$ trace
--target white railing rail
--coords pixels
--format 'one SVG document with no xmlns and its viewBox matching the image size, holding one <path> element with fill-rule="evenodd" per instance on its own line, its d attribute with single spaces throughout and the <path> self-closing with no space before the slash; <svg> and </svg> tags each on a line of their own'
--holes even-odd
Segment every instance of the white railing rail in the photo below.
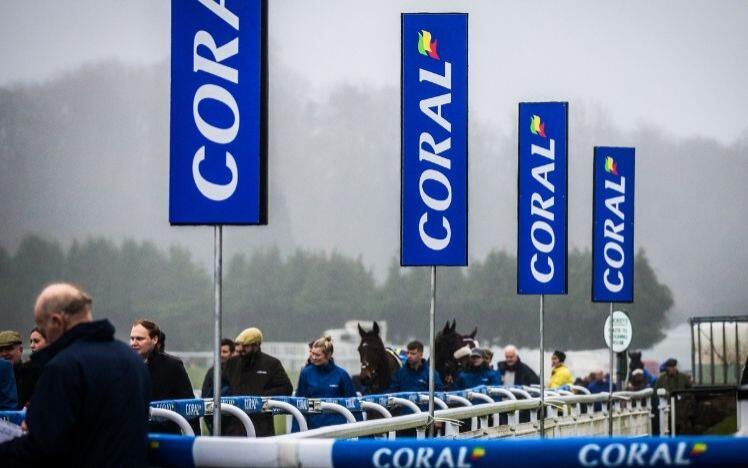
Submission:
<svg viewBox="0 0 748 468">
<path fill-rule="evenodd" d="M 464 399 L 452 399 L 452 402 L 464 405 L 435 411 L 435 420 L 445 423 L 444 437 L 453 438 L 458 436 L 462 438 L 489 437 L 495 438 L 534 435 L 539 434 L 539 425 L 535 416 L 541 404 L 539 398 L 519 399 L 494 402 L 488 395 L 476 392 L 469 392 L 468 398 L 488 400 L 484 403 L 465 405 Z M 556 437 L 574 435 L 603 435 L 607 433 L 607 393 L 594 394 L 549 396 L 546 402 L 548 413 L 545 423 L 547 437 Z M 419 437 L 430 422 L 427 414 L 419 412 L 417 405 L 406 399 L 392 397 L 391 404 L 406 406 L 413 410 L 413 414 L 386 419 L 366 421 L 349 424 L 324 427 L 309 431 L 281 436 L 287 438 L 351 438 L 386 434 L 403 430 L 418 430 Z M 647 389 L 637 392 L 621 392 L 613 395 L 614 407 L 613 415 L 615 434 L 639 436 L 651 434 L 649 399 L 653 390 Z M 459 432 L 460 419 L 472 421 L 469 431 Z M 520 411 L 530 411 L 529 422 L 520 422 L 518 416 Z M 499 424 L 500 414 L 507 414 L 507 424 Z M 595 410 L 594 405 L 598 403 L 599 409 Z M 476 418 L 480 423 L 476 426 L 475 422 Z"/>
</svg>

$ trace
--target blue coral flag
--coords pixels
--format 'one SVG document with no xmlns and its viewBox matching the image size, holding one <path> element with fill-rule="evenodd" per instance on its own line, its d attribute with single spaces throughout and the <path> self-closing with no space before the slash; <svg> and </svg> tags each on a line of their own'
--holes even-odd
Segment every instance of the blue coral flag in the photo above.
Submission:
<svg viewBox="0 0 748 468">
<path fill-rule="evenodd" d="M 467 31 L 467 14 L 457 13 L 433 14 L 402 14 L 402 78 L 401 183 L 401 265 L 406 266 L 466 266 L 468 261 L 467 118 L 467 68 L 468 64 Z"/>
<path fill-rule="evenodd" d="M 518 194 L 518 221 L 517 294 L 567 294 L 567 217 L 568 102 L 547 102 L 543 103 L 519 103 Z"/>
<path fill-rule="evenodd" d="M 172 0 L 172 7 L 169 217 L 170 224 L 267 224 L 267 179 L 266 112 L 267 108 L 266 57 L 266 21 L 267 13 L 265 0 L 244 0 L 240 2 L 219 2 L 212 0 Z"/>
<path fill-rule="evenodd" d="M 592 301 L 597 302 L 634 302 L 634 210 L 635 176 L 635 149 L 618 147 L 596 147 L 594 151 L 593 212 L 593 236 Z"/>
</svg>

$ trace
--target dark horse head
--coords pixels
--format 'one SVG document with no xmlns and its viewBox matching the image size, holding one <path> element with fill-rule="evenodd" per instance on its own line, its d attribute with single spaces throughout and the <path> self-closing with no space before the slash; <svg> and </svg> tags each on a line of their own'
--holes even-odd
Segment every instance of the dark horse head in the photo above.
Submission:
<svg viewBox="0 0 748 468">
<path fill-rule="evenodd" d="M 363 393 L 367 394 L 382 393 L 386 391 L 389 386 L 392 374 L 400 367 L 399 359 L 392 353 L 387 350 L 384 345 L 379 334 L 379 326 L 375 321 L 371 331 L 365 331 L 359 324 L 358 328 L 361 338 L 361 342 L 358 348 L 361 366 L 360 377 L 360 381 L 363 388 Z"/>
<path fill-rule="evenodd" d="M 435 367 L 446 387 L 448 387 L 454 382 L 457 373 L 460 369 L 458 360 L 454 358 L 454 352 L 463 347 L 475 348 L 478 342 L 474 339 L 477 332 L 477 326 L 469 335 L 463 335 L 457 332 L 454 318 L 451 324 L 448 320 L 443 329 L 438 332 L 435 338 Z"/>
</svg>

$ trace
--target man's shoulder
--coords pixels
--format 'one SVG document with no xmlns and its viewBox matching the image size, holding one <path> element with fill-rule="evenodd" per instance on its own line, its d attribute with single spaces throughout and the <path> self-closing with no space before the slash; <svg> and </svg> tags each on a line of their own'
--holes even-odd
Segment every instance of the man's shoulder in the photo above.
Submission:
<svg viewBox="0 0 748 468">
<path fill-rule="evenodd" d="M 161 362 L 165 365 L 173 367 L 184 367 L 183 363 L 181 359 L 177 357 L 167 353 L 157 353 L 160 358 Z"/>
<path fill-rule="evenodd" d="M 282 366 L 281 361 L 277 358 L 264 352 L 260 351 L 258 358 L 256 361 L 259 364 L 263 365 Z"/>
<path fill-rule="evenodd" d="M 680 382 L 686 382 L 686 383 L 690 382 L 690 378 L 687 374 L 679 372 L 678 373 L 677 375 Z"/>
<path fill-rule="evenodd" d="M 116 340 L 110 341 L 79 341 L 55 354 L 44 366 L 45 371 L 49 368 L 57 368 L 61 370 L 66 368 L 77 367 L 88 369 L 94 360 L 99 364 L 96 368 L 116 363 L 120 367 L 123 363 L 133 368 L 146 370 L 141 358 L 128 346 L 121 342 Z M 31 369 L 38 364 L 32 362 Z"/>
</svg>

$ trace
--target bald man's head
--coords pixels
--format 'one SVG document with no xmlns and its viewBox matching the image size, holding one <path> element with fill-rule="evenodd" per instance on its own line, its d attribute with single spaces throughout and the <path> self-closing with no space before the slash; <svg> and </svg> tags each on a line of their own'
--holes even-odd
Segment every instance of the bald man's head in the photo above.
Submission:
<svg viewBox="0 0 748 468">
<path fill-rule="evenodd" d="M 37 299 L 34 310 L 34 316 L 37 326 L 47 337 L 49 343 L 56 341 L 63 333 L 78 323 L 92 321 L 91 313 L 92 299 L 81 289 L 69 283 L 56 283 L 48 286 L 41 292 Z"/>
<path fill-rule="evenodd" d="M 510 366 L 514 366 L 517 361 L 519 357 L 517 348 L 513 345 L 507 345 L 504 349 L 504 355 L 506 363 Z"/>
</svg>

